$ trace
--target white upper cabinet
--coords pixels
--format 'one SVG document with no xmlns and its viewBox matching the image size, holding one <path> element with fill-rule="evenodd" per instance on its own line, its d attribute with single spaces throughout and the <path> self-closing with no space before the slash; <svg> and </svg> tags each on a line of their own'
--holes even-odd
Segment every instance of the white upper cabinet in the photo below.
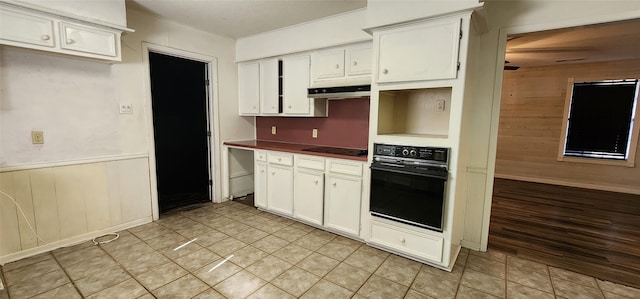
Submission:
<svg viewBox="0 0 640 299">
<path fill-rule="evenodd" d="M 262 115 L 273 114 L 278 114 L 279 112 L 280 91 L 279 84 L 279 62 L 277 58 L 265 60 L 260 62 L 260 78 L 259 82 L 260 86 L 260 112 Z"/>
<path fill-rule="evenodd" d="M 444 79 L 453 79 L 457 77 L 458 55 L 460 37 L 461 33 L 460 28 L 461 22 L 460 18 L 452 18 L 443 20 L 429 21 L 374 32 L 374 42 L 379 52 L 376 78 L 378 83 Z"/>
<path fill-rule="evenodd" d="M 347 51 L 347 55 L 346 72 L 348 76 L 367 75 L 371 74 L 372 66 L 372 52 L 371 45 L 367 44 L 366 46 L 362 46 L 353 48 Z"/>
<path fill-rule="evenodd" d="M 309 83 L 309 67 L 310 59 L 308 55 L 300 55 L 302 56 L 283 57 L 283 97 L 284 113 L 291 115 L 309 115 L 311 108 L 311 100 L 307 97 L 308 93 Z"/>
<path fill-rule="evenodd" d="M 330 78 L 343 77 L 345 73 L 344 65 L 345 59 L 345 53 L 344 49 L 335 49 L 331 50 L 321 51 L 315 54 L 315 58 L 314 79 L 325 79 Z"/>
<path fill-rule="evenodd" d="M 247 62 L 238 64 L 238 80 L 239 114 L 242 115 L 258 115 L 260 112 L 260 64 L 257 62 Z"/>
<path fill-rule="evenodd" d="M 341 86 L 370 84 L 371 78 L 372 51 L 371 42 L 366 42 L 353 45 L 339 47 L 317 51 L 312 54 L 312 64 L 311 69 L 312 87 Z"/>
<path fill-rule="evenodd" d="M 76 19 L 68 16 L 62 16 L 56 13 L 13 5 L 0 3 L 0 44 L 45 51 L 111 61 L 121 61 L 121 47 L 120 38 L 123 31 L 134 31 L 127 28 L 114 26 L 110 27 L 103 24 L 96 24 L 89 21 Z"/>
</svg>

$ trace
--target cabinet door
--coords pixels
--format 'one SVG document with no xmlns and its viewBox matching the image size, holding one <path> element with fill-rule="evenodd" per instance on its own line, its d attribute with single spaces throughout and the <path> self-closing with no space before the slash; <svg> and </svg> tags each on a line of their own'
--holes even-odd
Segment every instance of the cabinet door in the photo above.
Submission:
<svg viewBox="0 0 640 299">
<path fill-rule="evenodd" d="M 324 51 L 320 52 L 315 55 L 314 67 L 315 73 L 314 79 L 322 79 L 339 78 L 344 76 L 344 63 L 345 59 L 344 50 L 340 49 L 338 50 L 334 50 Z"/>
<path fill-rule="evenodd" d="M 238 64 L 238 86 L 239 108 L 239 115 L 255 115 L 259 114 L 260 92 L 260 67 L 258 62 L 247 62 Z"/>
<path fill-rule="evenodd" d="M 283 166 L 269 163 L 268 167 L 267 190 L 267 199 L 268 209 L 286 215 L 292 215 L 293 209 L 293 171 L 291 166 Z"/>
<path fill-rule="evenodd" d="M 390 82 L 457 78 L 457 71 L 458 53 L 460 34 L 460 18 L 455 18 L 450 20 L 434 21 L 381 32 L 377 34 L 378 57 L 377 82 Z"/>
<path fill-rule="evenodd" d="M 294 184 L 294 217 L 304 221 L 320 225 L 323 223 L 323 210 L 324 176 L 322 172 L 303 169 L 296 169 Z"/>
<path fill-rule="evenodd" d="M 115 57 L 118 56 L 117 50 L 120 34 L 112 31 L 102 30 L 96 28 L 92 28 L 76 24 L 62 22 L 60 23 L 61 33 L 61 48 L 63 49 L 87 53 L 111 57 Z"/>
<path fill-rule="evenodd" d="M 0 39 L 9 41 L 49 47 L 54 47 L 53 20 L 32 15 L 6 10 L 3 8 L 0 12 Z"/>
<path fill-rule="evenodd" d="M 347 75 L 350 76 L 363 75 L 367 75 L 371 73 L 372 54 L 372 50 L 370 46 L 364 48 L 356 48 L 347 50 Z"/>
<path fill-rule="evenodd" d="M 361 195 L 362 179 L 358 177 L 329 174 L 327 176 L 325 195 L 324 226 L 335 229 L 355 236 L 359 236 L 360 227 Z"/>
<path fill-rule="evenodd" d="M 279 82 L 278 63 L 278 59 L 271 59 L 260 62 L 260 114 L 279 114 L 279 96 L 280 94 L 278 80 Z"/>
<path fill-rule="evenodd" d="M 284 114 L 302 115 L 309 115 L 311 111 L 310 99 L 307 96 L 310 82 L 309 77 L 309 67 L 310 59 L 308 55 L 283 58 L 283 92 Z"/>
<path fill-rule="evenodd" d="M 267 164 L 264 162 L 255 162 L 254 179 L 254 203 L 256 207 L 267 208 Z"/>
</svg>

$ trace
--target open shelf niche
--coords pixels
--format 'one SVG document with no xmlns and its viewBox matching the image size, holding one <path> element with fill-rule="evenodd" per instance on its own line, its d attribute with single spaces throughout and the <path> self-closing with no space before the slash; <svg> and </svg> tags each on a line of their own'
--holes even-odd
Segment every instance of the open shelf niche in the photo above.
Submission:
<svg viewBox="0 0 640 299">
<path fill-rule="evenodd" d="M 378 127 L 377 129 L 378 135 L 404 135 L 420 137 L 447 138 L 449 129 L 450 110 L 452 87 L 443 87 L 439 88 L 434 88 L 379 91 Z"/>
</svg>

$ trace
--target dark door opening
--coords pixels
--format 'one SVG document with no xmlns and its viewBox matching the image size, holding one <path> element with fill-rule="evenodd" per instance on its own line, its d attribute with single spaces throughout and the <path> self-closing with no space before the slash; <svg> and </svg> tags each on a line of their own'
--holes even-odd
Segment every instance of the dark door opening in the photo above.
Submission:
<svg viewBox="0 0 640 299">
<path fill-rule="evenodd" d="M 150 52 L 149 57 L 151 80 L 152 103 L 158 197 L 159 212 L 163 213 L 190 205 L 211 201 L 210 170 L 210 142 L 207 87 L 208 81 L 207 63 Z"/>
</svg>

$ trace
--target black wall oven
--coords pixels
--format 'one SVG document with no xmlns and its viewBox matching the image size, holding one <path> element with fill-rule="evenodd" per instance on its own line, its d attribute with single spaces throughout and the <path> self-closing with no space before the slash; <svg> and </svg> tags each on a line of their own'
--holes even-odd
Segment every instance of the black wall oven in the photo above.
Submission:
<svg viewBox="0 0 640 299">
<path fill-rule="evenodd" d="M 418 147 L 381 144 L 374 144 L 374 154 L 371 168 L 370 213 L 374 216 L 380 217 L 440 232 L 443 230 L 443 213 L 446 196 L 446 185 L 448 177 L 448 148 Z"/>
</svg>

